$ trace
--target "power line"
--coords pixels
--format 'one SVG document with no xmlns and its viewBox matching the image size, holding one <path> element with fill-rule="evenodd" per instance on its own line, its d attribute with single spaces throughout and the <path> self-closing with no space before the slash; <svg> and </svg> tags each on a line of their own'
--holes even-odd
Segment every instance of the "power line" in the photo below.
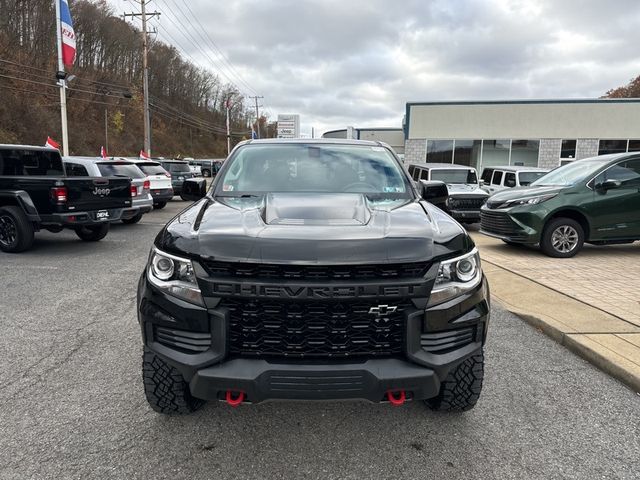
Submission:
<svg viewBox="0 0 640 480">
<path fill-rule="evenodd" d="M 209 41 L 209 42 L 218 53 L 223 62 L 226 62 L 232 74 L 242 83 L 246 86 L 251 93 L 257 94 L 257 92 L 242 76 L 235 68 L 230 61 L 224 54 L 218 46 L 208 34 L 204 28 L 202 24 L 198 18 L 191 9 L 188 2 L 185 0 L 183 0 L 184 5 L 190 13 L 192 17 L 200 28 L 200 31 L 204 34 L 204 38 Z M 186 17 L 178 5 L 176 4 L 177 7 L 181 12 Z"/>
</svg>

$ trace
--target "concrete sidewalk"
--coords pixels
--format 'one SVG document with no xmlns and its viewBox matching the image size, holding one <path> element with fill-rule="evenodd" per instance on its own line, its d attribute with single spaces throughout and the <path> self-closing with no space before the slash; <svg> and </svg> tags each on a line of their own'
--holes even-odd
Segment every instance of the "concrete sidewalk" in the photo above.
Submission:
<svg viewBox="0 0 640 480">
<path fill-rule="evenodd" d="M 640 244 L 600 247 L 585 246 L 585 250 L 572 259 L 551 259 L 537 250 L 524 247 L 511 247 L 498 240 L 475 233 L 471 233 L 481 253 L 485 272 L 490 282 L 492 297 L 508 309 L 603 370 L 640 392 Z"/>
</svg>

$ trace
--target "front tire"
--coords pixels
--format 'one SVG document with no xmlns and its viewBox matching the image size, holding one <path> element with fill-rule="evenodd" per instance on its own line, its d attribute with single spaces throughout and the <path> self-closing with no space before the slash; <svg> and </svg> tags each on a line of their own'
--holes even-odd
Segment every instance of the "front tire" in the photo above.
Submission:
<svg viewBox="0 0 640 480">
<path fill-rule="evenodd" d="M 77 227 L 75 231 L 78 237 L 84 241 L 91 242 L 96 242 L 102 240 L 108 234 L 110 226 L 108 222 L 98 226 L 85 226 Z"/>
<path fill-rule="evenodd" d="M 211 174 L 210 170 L 206 169 L 205 169 L 201 171 L 203 172 L 202 173 L 203 177 L 210 177 L 211 175 Z"/>
<path fill-rule="evenodd" d="M 205 401 L 193 397 L 189 390 L 188 384 L 178 370 L 168 364 L 145 346 L 143 354 L 142 372 L 145 396 L 152 409 L 159 413 L 171 415 L 192 413 L 204 405 Z"/>
<path fill-rule="evenodd" d="M 569 258 L 574 256 L 582 249 L 584 242 L 584 231 L 579 222 L 569 218 L 557 218 L 552 220 L 546 225 L 541 238 L 540 245 L 541 250 L 548 256 L 556 258 Z"/>
<path fill-rule="evenodd" d="M 0 208 L 0 250 L 9 253 L 17 253 L 22 252 L 28 249 L 32 246 L 34 239 L 34 227 L 20 208 L 15 206 L 6 206 Z"/>
<path fill-rule="evenodd" d="M 436 411 L 455 412 L 461 412 L 470 410 L 475 406 L 480 396 L 484 374 L 484 355 L 482 350 L 480 353 L 468 358 L 449 373 L 441 385 L 439 394 L 435 398 L 424 400 L 429 408 Z"/>
</svg>

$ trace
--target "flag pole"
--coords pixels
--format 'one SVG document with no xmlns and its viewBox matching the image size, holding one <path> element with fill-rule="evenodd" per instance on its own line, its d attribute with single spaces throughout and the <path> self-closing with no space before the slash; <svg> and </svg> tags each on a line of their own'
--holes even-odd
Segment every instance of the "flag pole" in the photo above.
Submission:
<svg viewBox="0 0 640 480">
<path fill-rule="evenodd" d="M 67 119 L 66 98 L 66 82 L 65 78 L 59 78 L 60 76 L 64 77 L 64 67 L 62 49 L 61 13 L 61 0 L 55 0 L 56 16 L 57 42 L 58 70 L 58 85 L 60 86 L 60 103 L 61 121 L 63 156 L 69 156 Z"/>
</svg>

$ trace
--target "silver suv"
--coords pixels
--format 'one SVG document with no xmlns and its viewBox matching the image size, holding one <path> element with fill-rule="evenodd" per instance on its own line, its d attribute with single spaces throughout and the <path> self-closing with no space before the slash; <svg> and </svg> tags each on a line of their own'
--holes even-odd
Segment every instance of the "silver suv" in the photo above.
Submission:
<svg viewBox="0 0 640 480">
<path fill-rule="evenodd" d="M 479 222 L 480 218 L 480 209 L 490 195 L 480 188 L 476 168 L 455 164 L 427 163 L 424 164 L 412 164 L 408 166 L 409 173 L 416 182 L 420 180 L 436 180 L 444 182 L 447 186 L 449 195 L 446 205 L 447 212 L 455 219 L 462 223 L 469 224 Z"/>
<path fill-rule="evenodd" d="M 104 159 L 97 157 L 63 157 L 67 176 L 81 177 L 85 176 L 94 177 L 101 177 L 106 176 L 131 178 L 131 207 L 124 210 L 121 218 L 123 223 L 130 224 L 139 222 L 143 214 L 150 212 L 153 208 L 153 199 L 150 192 L 150 181 L 135 163 L 116 157 Z"/>
</svg>

